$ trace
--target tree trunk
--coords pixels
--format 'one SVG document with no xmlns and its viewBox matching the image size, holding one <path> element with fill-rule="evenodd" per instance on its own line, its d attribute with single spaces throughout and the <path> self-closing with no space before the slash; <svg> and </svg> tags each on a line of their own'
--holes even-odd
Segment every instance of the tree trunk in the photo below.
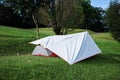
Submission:
<svg viewBox="0 0 120 80">
<path fill-rule="evenodd" d="M 36 18 L 34 14 L 32 14 L 32 17 L 36 27 L 36 30 L 37 36 L 36 36 L 38 40 L 40 38 L 39 31 L 39 29 Z"/>
<path fill-rule="evenodd" d="M 58 27 L 54 25 L 53 29 L 56 35 L 63 35 L 63 33 L 61 31 L 61 27 Z"/>
</svg>

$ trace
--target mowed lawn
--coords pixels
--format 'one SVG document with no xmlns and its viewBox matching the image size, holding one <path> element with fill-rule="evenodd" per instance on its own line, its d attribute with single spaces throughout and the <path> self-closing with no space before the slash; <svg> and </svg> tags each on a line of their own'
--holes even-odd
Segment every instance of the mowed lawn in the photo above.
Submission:
<svg viewBox="0 0 120 80">
<path fill-rule="evenodd" d="M 8 27 L 0 26 L 0 80 L 120 80 L 120 44 L 113 39 L 110 34 L 111 33 L 97 33 L 89 31 L 91 35 L 95 41 L 102 51 L 102 53 L 100 54 L 87 59 L 72 65 L 70 65 L 63 60 L 63 59 L 56 57 L 57 58 L 51 57 L 46 57 L 32 56 L 31 53 L 33 49 L 35 46 L 28 43 L 31 41 L 36 40 L 36 33 L 34 29 L 24 29 L 12 28 Z M 54 35 L 54 33 L 51 28 L 40 28 L 40 38 L 45 37 L 50 35 Z M 70 33 L 78 32 L 82 31 L 78 29 L 73 31 Z"/>
</svg>

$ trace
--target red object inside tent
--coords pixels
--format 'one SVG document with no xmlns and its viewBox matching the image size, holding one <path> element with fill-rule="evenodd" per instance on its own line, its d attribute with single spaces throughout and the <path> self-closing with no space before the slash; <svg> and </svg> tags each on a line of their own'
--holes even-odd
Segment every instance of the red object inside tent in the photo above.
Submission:
<svg viewBox="0 0 120 80">
<path fill-rule="evenodd" d="M 37 54 L 33 56 L 38 56 L 49 57 L 58 57 L 56 54 L 52 52 L 49 56 L 41 55 L 43 54 Z"/>
<path fill-rule="evenodd" d="M 50 55 L 50 57 L 57 57 L 57 55 L 56 54 L 52 52 Z"/>
</svg>

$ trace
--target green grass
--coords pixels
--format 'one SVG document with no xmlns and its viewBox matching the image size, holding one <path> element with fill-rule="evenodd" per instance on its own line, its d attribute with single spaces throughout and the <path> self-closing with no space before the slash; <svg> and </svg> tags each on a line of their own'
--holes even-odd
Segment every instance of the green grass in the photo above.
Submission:
<svg viewBox="0 0 120 80">
<path fill-rule="evenodd" d="M 32 50 L 34 47 L 34 45 L 27 44 L 31 41 L 36 40 L 36 30 L 34 29 L 21 29 L 8 27 L 2 26 L 0 26 L 0 56 L 7 55 L 16 55 L 18 53 L 22 55 L 25 54 L 29 54 Z M 41 38 L 47 36 L 52 35 L 55 33 L 50 29 L 52 28 L 41 28 L 40 31 L 40 36 Z"/>
<path fill-rule="evenodd" d="M 70 65 L 63 60 L 59 58 L 47 57 L 48 58 L 44 57 L 32 56 L 30 54 L 32 51 L 34 47 L 34 45 L 31 45 L 27 43 L 30 41 L 35 40 L 36 34 L 34 29 L 29 29 L 31 30 L 25 29 L 12 28 L 1 26 L 0 27 L 0 80 L 120 80 L 120 44 L 115 41 L 111 36 L 109 33 L 95 33 L 91 31 L 89 31 L 97 44 L 101 49 L 102 50 L 102 54 L 97 55 L 88 59 L 82 61 L 70 66 Z M 51 29 L 46 28 L 42 28 L 40 29 L 41 35 L 41 37 L 49 36 L 54 34 L 51 30 Z M 72 33 L 82 31 L 77 29 L 71 32 Z M 19 57 L 15 54 L 20 53 Z"/>
</svg>

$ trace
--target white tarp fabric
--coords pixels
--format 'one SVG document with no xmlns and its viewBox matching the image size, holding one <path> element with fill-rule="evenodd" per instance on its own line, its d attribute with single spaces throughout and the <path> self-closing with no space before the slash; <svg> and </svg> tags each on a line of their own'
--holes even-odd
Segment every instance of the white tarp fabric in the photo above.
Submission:
<svg viewBox="0 0 120 80">
<path fill-rule="evenodd" d="M 95 55 L 101 53 L 101 51 L 91 37 L 87 31 L 85 32 L 84 32 L 68 35 L 52 36 L 51 36 L 41 39 L 40 39 L 29 43 L 37 45 L 39 44 L 44 47 L 55 53 L 57 55 L 63 59 L 71 65 L 77 62 L 87 58 Z"/>
</svg>

